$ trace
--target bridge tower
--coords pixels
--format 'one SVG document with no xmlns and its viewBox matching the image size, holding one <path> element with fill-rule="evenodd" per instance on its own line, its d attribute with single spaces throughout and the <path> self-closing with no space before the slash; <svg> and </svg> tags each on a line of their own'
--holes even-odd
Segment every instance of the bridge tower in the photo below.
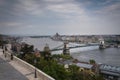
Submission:
<svg viewBox="0 0 120 80">
<path fill-rule="evenodd" d="M 98 40 L 100 41 L 99 49 L 104 49 L 105 47 L 105 43 L 103 39 Z"/>
<path fill-rule="evenodd" d="M 67 46 L 68 42 L 66 41 L 64 42 L 63 53 L 65 55 L 69 55 L 70 53 L 69 48 Z"/>
</svg>

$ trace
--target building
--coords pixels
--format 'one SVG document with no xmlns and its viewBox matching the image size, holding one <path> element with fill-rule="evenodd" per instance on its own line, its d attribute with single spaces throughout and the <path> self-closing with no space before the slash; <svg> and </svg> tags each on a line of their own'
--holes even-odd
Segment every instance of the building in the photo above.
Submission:
<svg viewBox="0 0 120 80">
<path fill-rule="evenodd" d="M 101 64 L 100 67 L 100 74 L 104 76 L 106 79 L 111 80 L 120 80 L 120 67 L 114 66 L 103 64 Z"/>
<path fill-rule="evenodd" d="M 90 64 L 82 63 L 78 63 L 76 64 L 79 68 L 80 66 L 80 71 L 88 71 L 92 72 L 94 66 Z"/>
</svg>

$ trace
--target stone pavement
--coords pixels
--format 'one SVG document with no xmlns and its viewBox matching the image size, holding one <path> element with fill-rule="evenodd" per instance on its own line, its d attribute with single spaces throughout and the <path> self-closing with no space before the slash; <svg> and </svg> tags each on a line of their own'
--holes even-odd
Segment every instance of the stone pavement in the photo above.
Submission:
<svg viewBox="0 0 120 80">
<path fill-rule="evenodd" d="M 0 56 L 0 80 L 28 80 L 25 76 L 15 69 L 9 64 L 9 60 L 3 60 Z M 0 51 L 0 55 L 1 57 L 1 53 Z"/>
<path fill-rule="evenodd" d="M 14 61 L 12 61 L 8 58 L 6 57 L 5 59 L 5 56 L 3 54 L 2 49 L 0 49 L 0 80 L 39 80 L 36 78 L 34 78 L 34 72 L 32 72 L 18 64 Z"/>
</svg>

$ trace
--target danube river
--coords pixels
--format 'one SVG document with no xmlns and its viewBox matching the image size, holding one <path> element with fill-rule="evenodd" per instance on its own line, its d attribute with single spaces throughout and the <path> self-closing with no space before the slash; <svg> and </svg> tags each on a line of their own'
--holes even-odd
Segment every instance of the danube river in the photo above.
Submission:
<svg viewBox="0 0 120 80">
<path fill-rule="evenodd" d="M 120 48 L 108 48 L 103 50 L 99 50 L 98 46 L 88 46 L 90 47 L 85 47 L 72 49 L 70 50 L 71 54 L 72 57 L 79 60 L 88 62 L 90 59 L 94 59 L 97 63 L 103 63 L 111 65 L 120 66 Z M 26 37 L 24 38 L 23 38 L 22 42 L 25 42 L 29 44 L 34 45 L 34 47 L 42 51 L 46 44 L 48 44 L 50 48 L 51 49 L 52 49 L 59 46 L 63 44 L 63 42 L 54 41 L 49 38 L 32 38 Z M 60 54 L 63 52 L 61 51 L 55 51 L 57 52 L 52 52 L 52 54 Z"/>
</svg>

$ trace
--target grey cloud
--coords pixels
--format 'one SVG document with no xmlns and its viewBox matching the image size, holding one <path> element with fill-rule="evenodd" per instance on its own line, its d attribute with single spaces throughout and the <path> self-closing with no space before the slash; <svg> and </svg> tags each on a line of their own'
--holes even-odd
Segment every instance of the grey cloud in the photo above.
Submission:
<svg viewBox="0 0 120 80">
<path fill-rule="evenodd" d="M 35 33 L 33 34 L 41 34 L 39 33 L 46 34 L 52 34 L 58 32 L 62 33 L 63 34 L 76 34 L 74 33 L 83 34 L 90 34 L 95 33 L 93 34 L 110 33 L 120 33 L 118 30 L 119 30 L 120 20 L 120 2 L 119 2 L 116 0 L 104 0 L 102 3 L 101 0 L 57 0 L 11 0 L 11 2 L 6 0 L 0 0 L 3 3 L 1 4 L 0 2 L 0 8 L 1 6 L 0 13 L 0 33 L 17 34 L 29 34 L 33 32 Z M 3 4 L 4 2 L 4 6 Z"/>
</svg>

